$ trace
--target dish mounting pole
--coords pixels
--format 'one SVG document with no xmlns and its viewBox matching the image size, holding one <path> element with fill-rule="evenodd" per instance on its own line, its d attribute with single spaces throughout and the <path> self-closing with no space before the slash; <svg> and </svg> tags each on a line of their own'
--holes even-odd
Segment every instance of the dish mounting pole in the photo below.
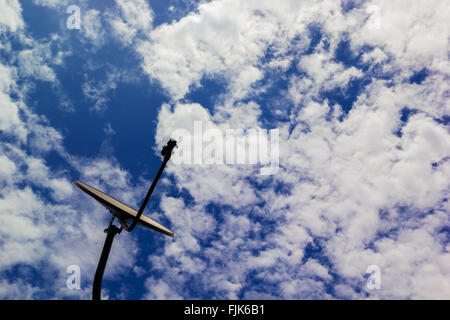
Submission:
<svg viewBox="0 0 450 320">
<path fill-rule="evenodd" d="M 170 139 L 166 145 L 162 148 L 161 154 L 164 158 L 164 159 L 137 213 L 132 223 L 128 227 L 125 221 L 118 219 L 121 225 L 121 229 L 113 224 L 115 218 L 114 214 L 110 222 L 108 228 L 103 231 L 107 234 L 104 244 L 94 278 L 92 293 L 92 300 L 101 300 L 101 286 L 104 272 L 112 245 L 114 238 L 118 234 L 124 229 L 129 232 L 131 232 L 137 224 L 152 193 L 164 169 L 172 154 L 172 152 L 176 144 L 175 140 Z"/>
</svg>

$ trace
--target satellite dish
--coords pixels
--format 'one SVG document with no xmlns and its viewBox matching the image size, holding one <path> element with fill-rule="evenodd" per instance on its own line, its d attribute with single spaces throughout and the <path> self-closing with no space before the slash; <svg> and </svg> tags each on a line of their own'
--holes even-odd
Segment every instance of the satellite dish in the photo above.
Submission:
<svg viewBox="0 0 450 320">
<path fill-rule="evenodd" d="M 89 185 L 80 181 L 77 181 L 73 183 L 80 189 L 92 197 L 105 207 L 114 216 L 120 221 L 129 222 L 133 221 L 137 215 L 138 212 L 134 209 L 128 206 L 116 199 Z M 142 214 L 139 218 L 137 224 L 155 230 L 168 236 L 173 237 L 174 233 L 157 222 L 153 220 Z"/>
<path fill-rule="evenodd" d="M 173 237 L 174 233 L 155 221 L 143 215 L 143 211 L 164 169 L 172 154 L 173 149 L 177 146 L 177 141 L 170 139 L 166 145 L 162 149 L 161 154 L 164 159 L 140 207 L 138 211 L 128 206 L 116 199 L 89 185 L 80 181 L 75 181 L 74 185 L 92 197 L 105 207 L 113 216 L 106 231 L 107 235 L 96 271 L 93 284 L 92 293 L 92 300 L 101 300 L 101 285 L 104 272 L 111 248 L 115 235 L 120 233 L 124 229 L 130 233 L 137 224 L 155 230 L 168 236 Z M 119 228 L 113 224 L 114 219 L 118 219 L 121 227 Z"/>
</svg>

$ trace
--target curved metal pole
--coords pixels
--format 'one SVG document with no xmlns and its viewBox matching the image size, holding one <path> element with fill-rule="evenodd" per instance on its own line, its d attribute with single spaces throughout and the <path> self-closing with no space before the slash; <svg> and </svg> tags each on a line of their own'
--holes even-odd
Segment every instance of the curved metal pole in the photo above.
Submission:
<svg viewBox="0 0 450 320">
<path fill-rule="evenodd" d="M 101 289 L 102 279 L 111 248 L 115 235 L 121 232 L 121 229 L 112 224 L 113 219 L 112 219 L 108 228 L 104 230 L 107 234 L 101 255 L 96 271 L 94 278 L 92 293 L 92 300 L 101 300 Z"/>
</svg>

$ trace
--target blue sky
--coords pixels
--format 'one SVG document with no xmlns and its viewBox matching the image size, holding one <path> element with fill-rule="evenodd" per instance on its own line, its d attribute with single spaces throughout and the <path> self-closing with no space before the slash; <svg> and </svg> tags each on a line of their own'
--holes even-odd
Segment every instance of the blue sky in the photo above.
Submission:
<svg viewBox="0 0 450 320">
<path fill-rule="evenodd" d="M 141 228 L 117 236 L 104 277 L 103 296 L 110 299 L 395 299 L 450 298 L 449 189 L 449 37 L 448 6 L 444 0 L 391 1 L 296 1 L 178 0 L 174 1 L 5 0 L 0 3 L 0 299 L 90 299 L 92 281 L 105 236 L 103 231 L 109 220 L 108 212 L 70 183 L 80 179 L 137 208 L 162 161 L 158 152 L 178 128 L 191 131 L 195 122 L 201 121 L 205 129 L 279 130 L 279 170 L 274 175 L 259 175 L 260 165 L 193 165 L 170 162 L 146 210 L 146 214 L 174 231 L 174 240 Z M 71 290 L 66 286 L 68 265 L 80 266 L 81 290 Z M 367 288 L 368 268 L 374 265 L 381 271 L 381 290 Z M 80 29 L 67 28 L 69 5 L 80 8 Z"/>
</svg>

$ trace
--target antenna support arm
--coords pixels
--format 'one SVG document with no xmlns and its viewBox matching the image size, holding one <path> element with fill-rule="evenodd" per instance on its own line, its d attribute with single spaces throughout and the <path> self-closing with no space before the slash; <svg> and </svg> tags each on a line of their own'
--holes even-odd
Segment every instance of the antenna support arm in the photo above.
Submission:
<svg viewBox="0 0 450 320">
<path fill-rule="evenodd" d="M 158 181 L 164 169 L 172 154 L 172 152 L 177 143 L 175 140 L 170 139 L 166 145 L 162 148 L 161 154 L 164 158 L 162 163 L 149 189 L 137 213 L 135 218 L 132 223 L 127 227 L 125 223 L 121 224 L 126 231 L 131 232 L 137 224 L 149 200 L 152 193 L 155 188 Z"/>
</svg>

